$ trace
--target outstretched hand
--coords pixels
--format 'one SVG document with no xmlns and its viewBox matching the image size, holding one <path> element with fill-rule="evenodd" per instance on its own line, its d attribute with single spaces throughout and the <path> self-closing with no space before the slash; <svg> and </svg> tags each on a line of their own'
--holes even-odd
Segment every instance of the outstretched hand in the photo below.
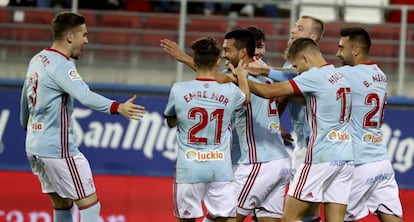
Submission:
<svg viewBox="0 0 414 222">
<path fill-rule="evenodd" d="M 118 113 L 122 115 L 126 118 L 128 119 L 141 120 L 143 117 L 145 113 L 145 107 L 134 103 L 137 97 L 135 94 L 134 96 L 133 96 L 125 102 L 120 104 L 117 111 L 118 111 Z"/>
<path fill-rule="evenodd" d="M 163 39 L 160 41 L 160 45 L 163 49 L 166 52 L 178 61 L 182 62 L 186 62 L 185 61 L 188 56 L 178 45 L 177 43 L 168 39 Z"/>
</svg>

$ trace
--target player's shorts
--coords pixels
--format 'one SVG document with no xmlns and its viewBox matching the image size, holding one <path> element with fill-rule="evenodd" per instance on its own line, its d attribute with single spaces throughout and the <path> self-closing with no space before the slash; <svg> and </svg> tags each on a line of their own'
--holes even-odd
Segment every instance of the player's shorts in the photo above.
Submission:
<svg viewBox="0 0 414 222">
<path fill-rule="evenodd" d="M 219 217 L 236 217 L 237 196 L 234 182 L 211 182 L 207 183 L 181 184 L 174 183 L 174 216 L 178 218 L 185 219 L 198 218 L 204 215 L 201 203 L 203 201 L 209 215 L 214 218 Z"/>
<path fill-rule="evenodd" d="M 392 214 L 402 218 L 402 208 L 399 196 L 399 189 L 396 181 L 394 172 L 390 160 L 383 160 L 374 162 L 357 165 L 355 167 L 352 180 L 353 180 L 350 199 L 345 218 L 346 221 L 353 221 L 361 219 L 367 216 L 370 212 L 374 214 L 377 210 L 386 214 Z"/>
<path fill-rule="evenodd" d="M 28 154 L 28 159 L 30 163 L 33 174 L 37 175 L 40 182 L 43 193 L 56 193 L 61 197 L 73 200 L 77 200 L 85 198 L 96 192 L 91 170 L 88 161 L 82 153 L 80 153 L 74 156 L 66 158 L 47 158 Z"/>
<path fill-rule="evenodd" d="M 235 180 L 237 185 L 238 201 L 238 206 L 237 213 L 246 216 L 254 209 L 260 209 L 256 211 L 259 218 L 264 216 L 276 218 L 281 218 L 283 212 L 284 198 L 286 187 L 289 182 L 291 174 L 290 158 L 281 159 L 262 163 L 250 164 L 239 164 L 235 172 Z"/>
<path fill-rule="evenodd" d="M 304 163 L 300 165 L 289 186 L 288 195 L 296 199 L 309 202 L 330 203 L 334 203 L 347 205 L 349 201 L 349 196 L 352 184 L 352 175 L 354 167 L 353 161 L 335 161 L 331 162 L 306 164 Z"/>
</svg>

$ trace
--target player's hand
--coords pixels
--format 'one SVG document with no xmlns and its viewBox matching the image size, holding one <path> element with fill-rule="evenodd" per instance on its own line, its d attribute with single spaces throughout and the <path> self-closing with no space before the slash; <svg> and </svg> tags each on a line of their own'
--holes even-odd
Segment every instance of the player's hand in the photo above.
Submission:
<svg viewBox="0 0 414 222">
<path fill-rule="evenodd" d="M 280 130 L 283 141 L 285 146 L 292 146 L 294 141 L 292 135 L 285 130 L 282 126 L 280 126 Z"/>
<path fill-rule="evenodd" d="M 186 62 L 189 56 L 179 47 L 177 43 L 168 39 L 163 39 L 160 41 L 160 45 L 163 49 L 166 52 L 178 61 L 182 62 Z"/>
<path fill-rule="evenodd" d="M 244 61 L 240 60 L 237 67 L 236 68 L 230 63 L 229 62 L 228 66 L 232 72 L 233 74 L 234 75 L 238 77 L 238 76 L 243 75 L 245 77 L 247 77 L 249 73 L 246 69 L 248 64 L 243 62 Z"/>
<path fill-rule="evenodd" d="M 254 62 L 249 63 L 246 68 L 249 73 L 253 75 L 261 75 L 268 76 L 270 69 L 268 66 L 258 61 L 254 61 Z"/>
<path fill-rule="evenodd" d="M 141 120 L 143 117 L 145 113 L 145 107 L 134 103 L 137 97 L 135 94 L 134 96 L 133 96 L 125 102 L 120 104 L 117 111 L 118 111 L 118 113 L 122 115 L 126 118 L 128 119 Z"/>
</svg>

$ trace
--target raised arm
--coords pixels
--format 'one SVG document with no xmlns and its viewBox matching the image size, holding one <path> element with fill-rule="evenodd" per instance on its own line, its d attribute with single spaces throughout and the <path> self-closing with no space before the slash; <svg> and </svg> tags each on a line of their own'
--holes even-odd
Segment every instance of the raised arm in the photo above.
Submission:
<svg viewBox="0 0 414 222">
<path fill-rule="evenodd" d="M 240 90 L 244 92 L 246 96 L 245 105 L 249 104 L 251 99 L 250 90 L 248 83 L 248 78 L 247 80 L 248 73 L 246 69 L 247 64 L 243 64 L 241 60 L 237 68 L 235 68 L 232 66 L 230 66 L 232 71 L 232 72 L 236 74 L 237 78 L 238 88 L 239 86 Z"/>
<path fill-rule="evenodd" d="M 183 49 L 179 48 L 178 44 L 175 42 L 168 39 L 164 39 L 160 41 L 160 45 L 163 49 L 166 52 L 176 60 L 185 64 L 189 67 L 195 71 L 196 71 L 195 64 L 194 66 L 193 58 L 189 55 L 185 53 Z"/>
</svg>

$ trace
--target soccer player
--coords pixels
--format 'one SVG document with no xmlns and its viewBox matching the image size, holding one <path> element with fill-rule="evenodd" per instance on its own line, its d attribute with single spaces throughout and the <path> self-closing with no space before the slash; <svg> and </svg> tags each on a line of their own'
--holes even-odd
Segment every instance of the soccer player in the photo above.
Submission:
<svg viewBox="0 0 414 222">
<path fill-rule="evenodd" d="M 286 106 L 289 106 L 290 115 L 293 129 L 296 135 L 296 143 L 294 147 L 294 151 L 292 157 L 292 175 L 294 175 L 299 165 L 304 162 L 308 143 L 310 134 L 310 130 L 306 120 L 305 107 L 294 100 L 287 97 L 282 98 L 278 98 L 278 105 L 280 116 L 284 113 Z M 324 24 L 320 19 L 310 16 L 303 15 L 296 22 L 290 33 L 290 37 L 287 46 L 294 40 L 301 37 L 307 37 L 312 39 L 318 44 L 323 35 L 324 31 Z M 281 69 L 276 69 L 266 65 L 259 60 L 252 63 L 248 64 L 248 70 L 250 74 L 262 75 L 266 76 L 278 82 L 286 81 L 292 79 L 297 75 L 296 71 L 288 70 L 292 68 L 292 66 L 287 60 Z M 319 216 L 319 204 L 314 204 L 305 215 L 304 221 L 317 222 L 321 220 Z M 291 145 L 292 141 L 291 135 L 284 131 L 282 127 L 282 136 L 286 145 Z M 264 56 L 264 51 L 259 51 L 258 55 Z"/>
<path fill-rule="evenodd" d="M 238 162 L 235 172 L 235 179 L 237 184 L 238 194 L 238 200 L 237 221 L 243 221 L 252 210 L 256 209 L 256 213 L 259 220 L 280 221 L 283 210 L 283 203 L 286 186 L 289 181 L 290 173 L 290 160 L 287 152 L 284 146 L 279 130 L 280 122 L 277 107 L 276 98 L 264 99 L 255 95 L 251 95 L 251 103 L 245 108 L 236 112 L 234 116 L 233 124 L 233 128 L 236 133 L 235 145 L 233 149 L 240 148 L 241 155 L 237 162 Z M 222 58 L 226 59 L 230 67 L 235 66 L 241 61 L 247 64 L 254 61 L 255 49 L 255 42 L 253 34 L 249 31 L 244 29 L 237 29 L 227 33 L 224 40 Z M 181 61 L 188 65 L 191 63 L 185 53 L 169 40 L 163 40 L 161 44 L 165 50 L 179 61 Z M 249 79 L 263 83 L 272 84 L 272 80 L 262 76 L 256 76 L 248 75 Z"/>
<path fill-rule="evenodd" d="M 71 209 L 74 203 L 78 206 L 82 222 L 99 222 L 100 205 L 97 195 L 89 163 L 86 158 L 79 150 L 76 144 L 73 132 L 73 123 L 71 118 L 74 106 L 74 99 L 78 100 L 83 104 L 93 109 L 110 114 L 120 114 L 129 119 L 140 120 L 145 112 L 143 106 L 133 104 L 137 96 L 134 96 L 124 103 L 111 100 L 91 91 L 78 72 L 72 59 L 79 59 L 84 46 L 88 43 L 86 26 L 84 17 L 78 14 L 69 12 L 61 12 L 52 20 L 53 45 L 41 51 L 31 59 L 27 72 L 21 96 L 21 102 L 20 121 L 23 128 L 27 130 L 26 139 L 26 151 L 33 173 L 39 177 L 43 193 L 47 193 L 51 199 L 53 206 L 54 222 L 68 222 L 72 221 Z"/>
<path fill-rule="evenodd" d="M 353 149 L 355 157 L 355 168 L 353 174 L 353 182 L 351 192 L 350 200 L 345 217 L 345 221 L 354 221 L 359 220 L 367 216 L 369 212 L 376 214 L 381 222 L 398 222 L 402 221 L 402 209 L 399 197 L 399 191 L 394 172 L 391 162 L 388 156 L 386 145 L 383 141 L 381 125 L 384 117 L 384 111 L 387 101 L 387 80 L 386 76 L 376 63 L 371 62 L 369 58 L 369 51 L 371 44 L 371 40 L 368 32 L 364 29 L 360 27 L 347 27 L 340 30 L 340 38 L 336 55 L 342 60 L 345 66 L 343 67 L 345 75 L 351 86 L 352 106 L 352 116 L 351 120 Z"/>
<path fill-rule="evenodd" d="M 322 56 L 316 43 L 311 38 L 298 38 L 291 43 L 286 54 L 289 61 L 300 74 L 292 80 L 270 85 L 262 84 L 249 81 L 249 85 L 252 92 L 266 98 L 271 98 L 279 96 L 302 96 L 295 99 L 306 103 L 306 112 L 308 123 L 311 127 L 311 131 L 305 161 L 299 166 L 289 187 L 283 218 L 283 222 L 292 222 L 304 219 L 306 211 L 315 203 L 324 203 L 326 221 L 336 222 L 343 221 L 351 185 L 351 180 L 353 168 L 353 156 L 349 129 L 349 122 L 351 111 L 351 89 L 343 74 L 337 71 L 333 65 L 329 65 Z"/>
<path fill-rule="evenodd" d="M 169 98 L 164 114 L 170 127 L 178 127 L 177 137 L 178 149 L 174 186 L 174 200 L 175 208 L 174 213 L 179 221 L 196 221 L 196 218 L 203 216 L 202 202 L 203 200 L 209 214 L 213 216 L 218 221 L 235 221 L 237 201 L 231 159 L 231 144 L 232 138 L 231 119 L 234 112 L 250 102 L 250 95 L 246 75 L 238 77 L 240 90 L 234 83 L 221 84 L 215 81 L 215 76 L 221 61 L 220 56 L 221 50 L 215 39 L 207 37 L 195 41 L 191 47 L 194 52 L 194 65 L 197 71 L 196 79 L 186 82 L 176 83 L 172 86 Z"/>
</svg>

